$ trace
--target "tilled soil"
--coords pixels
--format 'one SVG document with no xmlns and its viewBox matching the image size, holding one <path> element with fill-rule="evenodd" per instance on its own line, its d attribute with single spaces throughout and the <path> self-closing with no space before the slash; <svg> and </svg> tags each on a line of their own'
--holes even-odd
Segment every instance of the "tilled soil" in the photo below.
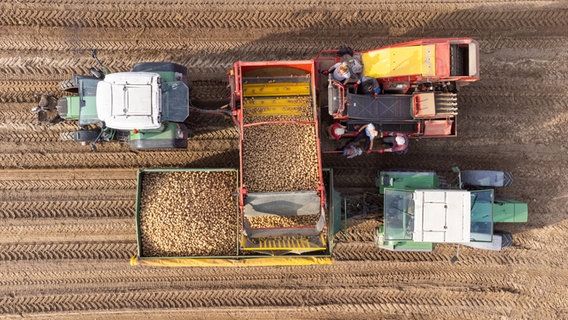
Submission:
<svg viewBox="0 0 568 320">
<path fill-rule="evenodd" d="M 80 319 L 110 318 L 123 319 L 146 317 L 158 319 L 213 318 L 239 318 L 358 319 L 362 318 L 557 319 L 568 318 L 568 191 L 567 157 L 568 111 L 568 3 L 562 1 L 396 0 L 359 2 L 295 0 L 275 4 L 265 1 L 160 1 L 72 0 L 40 1 L 0 3 L 0 259 L 0 313 L 5 317 Z M 438 246 L 433 253 L 395 253 L 378 249 L 372 242 L 373 220 L 363 219 L 350 222 L 350 229 L 340 235 L 334 251 L 336 263 L 324 266 L 229 268 L 169 268 L 129 267 L 128 259 L 136 253 L 135 211 L 136 169 L 141 167 L 234 168 L 238 167 L 238 135 L 230 120 L 220 115 L 190 114 L 191 139 L 188 151 L 133 152 L 121 144 L 101 144 L 95 154 L 87 146 L 59 140 L 60 134 L 75 128 L 71 122 L 48 127 L 35 125 L 33 93 L 50 93 L 61 97 L 57 84 L 74 73 L 85 74 L 94 63 L 89 53 L 96 48 L 100 59 L 113 71 L 127 71 L 135 62 L 168 60 L 188 67 L 193 85 L 192 104 L 217 109 L 228 102 L 226 72 L 234 61 L 312 59 L 321 49 L 333 49 L 345 43 L 359 51 L 418 38 L 470 36 L 480 41 L 481 81 L 463 88 L 459 96 L 458 138 L 412 141 L 407 155 L 365 155 L 349 160 L 332 154 L 324 157 L 324 167 L 334 167 L 336 188 L 348 193 L 372 192 L 377 169 L 411 169 L 444 171 L 457 164 L 464 169 L 496 169 L 512 171 L 515 179 L 512 187 L 497 191 L 499 195 L 529 202 L 529 223 L 515 225 L 497 224 L 497 229 L 514 232 L 514 246 L 498 253 L 461 247 L 456 264 L 449 261 L 457 252 L 455 245 Z"/>
</svg>

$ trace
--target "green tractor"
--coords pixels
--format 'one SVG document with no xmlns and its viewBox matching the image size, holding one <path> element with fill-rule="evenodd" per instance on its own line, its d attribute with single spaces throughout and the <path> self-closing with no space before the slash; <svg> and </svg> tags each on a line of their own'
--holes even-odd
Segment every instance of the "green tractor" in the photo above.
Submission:
<svg viewBox="0 0 568 320">
<path fill-rule="evenodd" d="M 494 223 L 500 222 L 519 223 L 528 221 L 528 204 L 512 200 L 494 198 L 494 188 L 508 186 L 512 183 L 511 173 L 499 171 L 479 170 L 460 171 L 457 167 L 453 171 L 457 176 L 457 182 L 453 184 L 447 183 L 435 172 L 382 171 L 378 173 L 376 183 L 384 197 L 384 224 L 376 230 L 375 241 L 381 248 L 393 251 L 432 251 L 437 243 L 456 243 L 487 250 L 499 250 L 512 244 L 512 236 L 508 233 L 502 233 L 494 231 Z"/>
<path fill-rule="evenodd" d="M 100 63 L 95 52 L 92 53 L 100 68 L 90 68 L 92 76 L 77 75 L 61 83 L 61 90 L 74 94 L 59 98 L 56 108 L 60 118 L 67 120 L 74 120 L 78 122 L 79 130 L 61 136 L 64 139 L 91 145 L 91 150 L 95 151 L 95 144 L 100 141 L 109 141 L 116 140 L 128 143 L 134 150 L 144 150 L 178 148 L 187 148 L 188 129 L 184 123 L 188 116 L 190 107 L 189 94 L 190 90 L 187 77 L 187 68 L 178 64 L 166 62 L 149 62 L 135 64 L 129 72 L 111 73 Z"/>
</svg>

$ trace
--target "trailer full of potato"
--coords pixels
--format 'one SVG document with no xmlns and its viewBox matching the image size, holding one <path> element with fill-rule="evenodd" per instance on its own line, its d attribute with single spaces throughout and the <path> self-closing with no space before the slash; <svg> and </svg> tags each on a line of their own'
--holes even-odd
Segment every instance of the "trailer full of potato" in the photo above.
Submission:
<svg viewBox="0 0 568 320">
<path fill-rule="evenodd" d="M 236 170 L 223 171 L 154 171 L 143 172 L 141 180 L 141 192 L 139 212 L 139 227 L 141 247 L 141 256 L 152 257 L 213 256 L 235 255 L 237 251 L 236 247 L 238 227 L 237 218 L 238 209 L 235 192 L 236 188 L 237 174 Z"/>
<path fill-rule="evenodd" d="M 244 184 L 249 192 L 275 192 L 309 190 L 315 190 L 318 185 L 318 166 L 316 134 L 314 126 L 297 124 L 269 124 L 245 127 L 242 147 Z"/>
<path fill-rule="evenodd" d="M 251 228 L 255 229 L 260 228 L 273 228 L 277 227 L 284 228 L 296 227 L 307 226 L 313 226 L 319 221 L 320 215 L 312 215 L 290 216 L 277 216 L 267 215 L 265 216 L 255 216 L 247 217 Z"/>
<path fill-rule="evenodd" d="M 241 143 L 242 169 L 242 184 L 247 193 L 276 193 L 316 191 L 320 183 L 320 166 L 318 154 L 317 124 L 314 106 L 313 86 L 310 71 L 306 69 L 302 71 L 287 69 L 277 66 L 271 66 L 258 69 L 253 67 L 244 74 L 242 85 L 243 90 L 242 105 L 242 139 Z M 253 205 L 253 212 L 244 210 L 244 218 L 247 223 L 249 236 L 256 229 L 273 229 L 275 236 L 279 234 L 278 229 L 302 228 L 315 225 L 320 221 L 321 211 L 315 209 L 312 214 L 293 215 L 281 214 L 276 206 L 264 213 L 256 212 Z M 275 203 L 288 201 L 274 196 Z M 291 236 L 290 230 L 283 233 Z M 287 76 L 286 72 L 295 73 Z"/>
<path fill-rule="evenodd" d="M 319 155 L 315 93 L 313 78 L 313 61 L 299 62 L 267 66 L 263 63 L 236 63 L 244 69 L 234 69 L 233 74 L 242 82 L 230 84 L 236 93 L 232 100 L 233 114 L 240 133 L 240 171 L 233 169 L 145 169 L 139 171 L 137 214 L 137 225 L 139 256 L 144 259 L 163 258 L 174 260 L 181 258 L 236 258 L 257 254 L 274 255 L 319 251 L 326 249 L 324 212 L 321 195 L 321 163 Z"/>
</svg>

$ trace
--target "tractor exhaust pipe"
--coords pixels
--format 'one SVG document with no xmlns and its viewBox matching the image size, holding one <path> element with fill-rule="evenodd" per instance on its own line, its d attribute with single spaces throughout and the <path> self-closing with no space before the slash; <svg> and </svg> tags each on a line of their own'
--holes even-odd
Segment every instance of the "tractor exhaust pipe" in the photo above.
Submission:
<svg viewBox="0 0 568 320">
<path fill-rule="evenodd" d="M 97 55 L 97 50 L 93 48 L 92 52 L 92 56 L 95 60 L 98 66 L 98 68 L 93 68 L 95 67 L 90 68 L 89 70 L 93 76 L 99 79 L 103 79 L 105 75 L 110 73 L 109 69 L 105 66 L 102 64 Z"/>
</svg>

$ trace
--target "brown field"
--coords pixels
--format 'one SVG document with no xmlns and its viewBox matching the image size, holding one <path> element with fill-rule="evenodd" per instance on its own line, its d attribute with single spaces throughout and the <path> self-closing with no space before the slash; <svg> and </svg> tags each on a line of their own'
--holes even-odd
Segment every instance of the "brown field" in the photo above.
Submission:
<svg viewBox="0 0 568 320">
<path fill-rule="evenodd" d="M 273 2 L 261 0 L 189 1 L 173 0 L 34 0 L 0 2 L 0 316 L 5 318 L 114 319 L 236 319 L 379 319 L 568 319 L 568 44 L 568 1 L 465 0 L 403 0 L 339 1 L 293 0 Z M 193 84 L 193 105 L 215 108 L 227 103 L 226 72 L 234 61 L 312 59 L 321 49 L 333 49 L 344 43 L 361 50 L 419 38 L 469 36 L 480 42 L 481 80 L 461 90 L 458 138 L 413 142 L 408 155 L 365 155 L 348 161 L 338 156 L 324 156 L 324 167 L 334 167 L 337 188 L 352 193 L 372 190 L 377 169 L 402 168 L 445 170 L 456 164 L 465 169 L 501 169 L 511 171 L 515 178 L 513 186 L 500 191 L 501 195 L 529 202 L 529 223 L 496 227 L 514 233 L 514 247 L 496 253 L 461 247 L 459 262 L 451 264 L 455 246 L 440 246 L 432 253 L 394 253 L 380 250 L 372 244 L 373 221 L 356 221 L 335 249 L 335 264 L 324 266 L 227 268 L 165 268 L 129 266 L 129 258 L 136 253 L 135 209 L 136 169 L 140 167 L 238 167 L 237 133 L 228 119 L 218 116 L 192 114 L 192 138 L 187 152 L 133 152 L 125 145 L 110 143 L 100 145 L 96 154 L 80 144 L 60 140 L 60 133 L 74 129 L 72 122 L 49 127 L 35 126 L 36 116 L 29 111 L 34 105 L 33 93 L 51 93 L 59 96 L 58 83 L 74 74 L 85 74 L 94 63 L 89 53 L 96 48 L 100 59 L 113 71 L 127 71 L 135 62 L 168 60 L 188 66 Z"/>
</svg>

